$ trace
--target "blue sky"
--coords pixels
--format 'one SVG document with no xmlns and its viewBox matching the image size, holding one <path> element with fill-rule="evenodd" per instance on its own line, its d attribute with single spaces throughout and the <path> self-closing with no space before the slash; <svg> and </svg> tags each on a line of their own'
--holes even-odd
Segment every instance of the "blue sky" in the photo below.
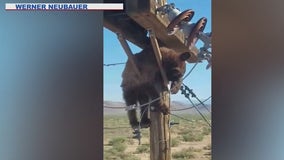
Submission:
<svg viewBox="0 0 284 160">
<path fill-rule="evenodd" d="M 207 61 L 202 61 L 204 62 L 198 64 L 190 75 L 190 76 L 185 79 L 184 82 L 189 88 L 193 89 L 193 91 L 200 99 L 204 99 L 211 96 L 211 68 L 206 70 Z M 124 65 L 118 65 L 114 66 L 104 67 L 104 100 L 117 101 L 123 101 L 121 89 L 120 84 L 122 80 L 121 78 L 121 74 L 124 68 Z M 123 62 L 127 62 L 127 57 L 117 38 L 116 34 L 104 28 L 104 64 L 116 63 Z M 211 32 L 211 0 L 205 0 L 199 1 L 195 0 L 183 1 L 179 0 L 177 1 L 168 1 L 168 3 L 175 3 L 176 7 L 183 11 L 187 9 L 193 9 L 195 12 L 195 14 L 191 21 L 195 23 L 202 17 L 206 17 L 208 21 L 204 32 Z M 180 101 L 187 102 L 184 96 L 182 96 L 179 91 L 176 95 L 172 95 L 171 98 L 172 101 Z M 132 51 L 134 54 L 142 50 L 133 44 L 129 43 Z M 194 64 L 187 63 L 187 72 L 192 68 Z M 197 45 L 198 49 L 200 46 L 200 42 Z"/>
</svg>

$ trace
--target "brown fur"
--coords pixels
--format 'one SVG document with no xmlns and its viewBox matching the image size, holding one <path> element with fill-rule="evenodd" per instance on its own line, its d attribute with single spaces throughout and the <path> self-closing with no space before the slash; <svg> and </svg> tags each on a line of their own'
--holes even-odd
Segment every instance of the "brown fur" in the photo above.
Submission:
<svg viewBox="0 0 284 160">
<path fill-rule="evenodd" d="M 156 60 L 152 47 L 147 47 L 139 53 L 135 54 L 134 58 L 136 62 L 138 68 L 140 72 L 140 77 L 134 72 L 132 64 L 128 60 L 122 74 L 122 78 L 123 78 L 121 86 L 123 91 L 123 95 L 126 105 L 136 104 L 138 101 L 140 105 L 147 103 L 152 100 L 158 98 L 160 95 L 159 90 L 165 90 L 167 87 L 162 80 L 160 71 L 158 66 Z M 171 91 L 173 94 L 177 93 L 180 88 L 182 81 L 182 77 L 185 72 L 185 60 L 189 58 L 190 54 L 188 53 L 178 54 L 173 50 L 169 49 L 165 47 L 161 47 L 160 49 L 162 56 L 162 65 L 166 73 L 168 80 L 172 82 Z M 150 122 L 147 116 L 148 112 L 147 106 L 141 107 L 141 126 L 145 128 L 149 126 Z M 169 114 L 169 108 L 160 100 L 159 100 L 152 103 L 151 106 L 154 106 L 157 111 L 161 111 L 165 114 Z M 134 128 L 138 127 L 139 123 L 137 119 L 136 110 L 128 111 L 128 116 L 131 126 Z"/>
</svg>

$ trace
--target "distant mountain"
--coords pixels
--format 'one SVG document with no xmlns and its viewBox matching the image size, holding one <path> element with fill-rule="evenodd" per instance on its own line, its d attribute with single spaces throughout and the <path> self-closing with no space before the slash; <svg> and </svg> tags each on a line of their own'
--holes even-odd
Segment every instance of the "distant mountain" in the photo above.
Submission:
<svg viewBox="0 0 284 160">
<path fill-rule="evenodd" d="M 180 113 L 197 114 L 198 114 L 197 110 L 192 106 L 190 102 L 185 102 L 187 103 L 183 102 L 177 101 L 172 101 L 171 103 L 171 107 L 172 113 L 180 114 Z M 195 103 L 196 107 L 201 113 L 205 113 L 205 114 L 209 113 L 208 110 L 211 111 L 211 105 L 207 104 L 204 104 L 204 106 L 200 104 L 198 106 L 198 103 Z"/>
<path fill-rule="evenodd" d="M 104 114 L 107 115 L 113 115 L 122 114 L 126 114 L 125 108 L 121 108 L 126 106 L 125 103 L 121 102 L 111 101 L 104 101 Z"/>
<path fill-rule="evenodd" d="M 125 114 L 126 116 L 126 111 L 124 107 L 126 106 L 124 102 L 108 101 L 104 101 L 104 114 L 107 115 L 118 115 Z M 198 113 L 195 108 L 193 108 L 191 104 L 188 101 L 188 103 L 177 101 L 172 101 L 171 103 L 171 107 L 172 113 L 177 114 L 183 113 L 194 114 L 198 114 Z M 205 104 L 205 109 L 203 105 L 200 105 L 196 106 L 201 113 L 205 113 L 205 114 L 209 113 L 208 110 L 212 111 L 211 110 L 211 105 L 209 104 Z M 187 110 L 182 110 L 185 109 Z"/>
</svg>

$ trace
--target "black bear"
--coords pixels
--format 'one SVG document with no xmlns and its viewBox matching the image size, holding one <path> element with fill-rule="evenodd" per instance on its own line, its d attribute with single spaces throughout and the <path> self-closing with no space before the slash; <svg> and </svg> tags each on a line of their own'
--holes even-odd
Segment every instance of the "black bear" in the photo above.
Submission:
<svg viewBox="0 0 284 160">
<path fill-rule="evenodd" d="M 133 58 L 140 73 L 140 77 L 133 69 L 133 67 L 129 60 L 127 61 L 126 65 L 122 74 L 122 82 L 121 86 L 123 91 L 123 97 L 127 106 L 139 103 L 141 105 L 157 99 L 159 99 L 151 103 L 151 106 L 155 106 L 155 110 L 163 112 L 165 114 L 169 114 L 169 108 L 159 98 L 161 94 L 157 91 L 168 87 L 164 84 L 154 53 L 153 48 L 150 46 L 143 49 L 140 53 L 134 54 Z M 190 58 L 190 53 L 186 52 L 181 54 L 177 54 L 174 50 L 164 47 L 160 47 L 160 51 L 162 56 L 162 66 L 166 74 L 168 81 L 171 81 L 171 93 L 174 94 L 178 92 L 182 83 L 182 78 L 185 72 L 186 68 L 185 61 Z M 140 112 L 141 120 L 140 124 L 141 128 L 145 128 L 149 127 L 150 123 L 148 116 L 148 109 L 146 105 L 140 108 Z M 128 117 L 133 130 L 139 126 L 139 122 L 136 114 L 136 110 L 128 110 Z"/>
</svg>

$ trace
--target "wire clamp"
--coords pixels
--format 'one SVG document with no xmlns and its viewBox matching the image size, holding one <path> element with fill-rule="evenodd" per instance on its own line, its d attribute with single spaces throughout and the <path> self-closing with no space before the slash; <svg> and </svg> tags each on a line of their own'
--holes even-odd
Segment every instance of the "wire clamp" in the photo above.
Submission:
<svg viewBox="0 0 284 160">
<path fill-rule="evenodd" d="M 134 129 L 133 133 L 135 135 L 131 138 L 136 139 L 139 141 L 139 146 L 141 143 L 141 139 L 142 135 L 140 130 L 141 129 L 138 128 Z"/>
<path fill-rule="evenodd" d="M 133 110 L 138 108 L 139 107 L 135 104 L 127 106 L 126 106 L 125 110 L 128 111 Z"/>
</svg>

